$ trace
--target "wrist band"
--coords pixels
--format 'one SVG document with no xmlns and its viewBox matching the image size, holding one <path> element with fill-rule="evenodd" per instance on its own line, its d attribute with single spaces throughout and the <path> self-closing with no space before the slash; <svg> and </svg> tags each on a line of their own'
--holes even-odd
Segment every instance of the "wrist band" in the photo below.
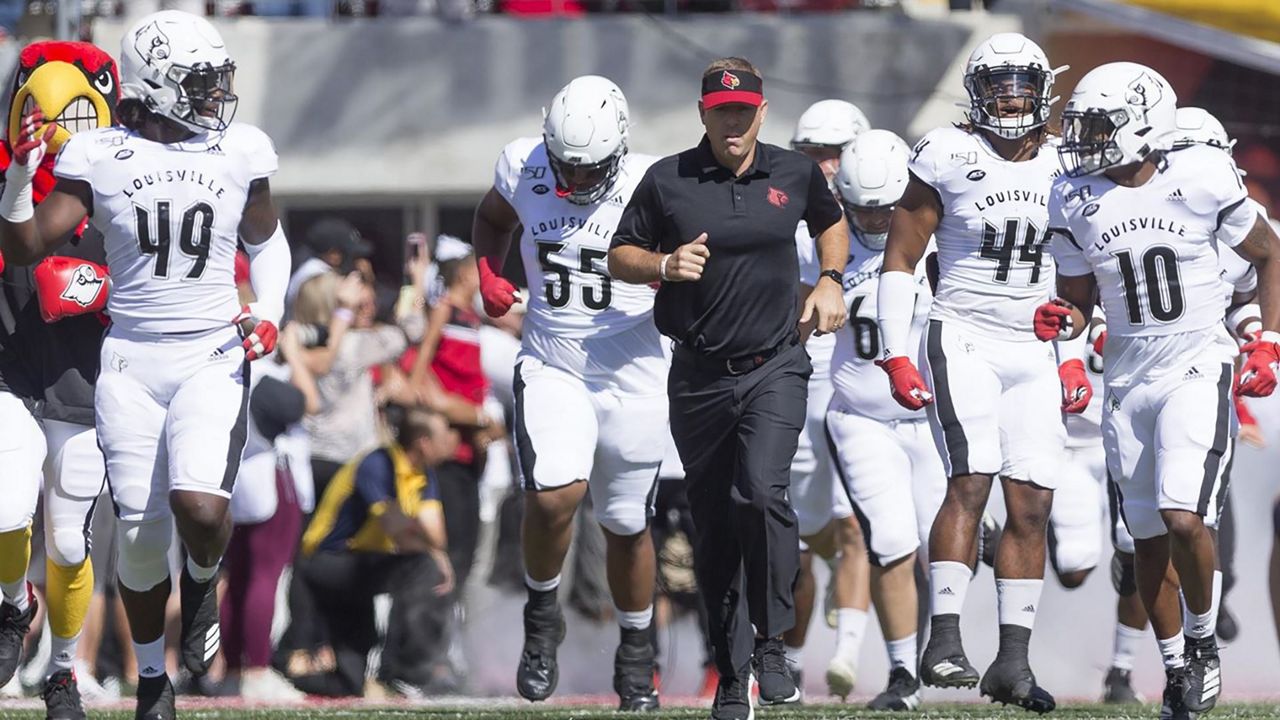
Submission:
<svg viewBox="0 0 1280 720">
<path fill-rule="evenodd" d="M 5 186 L 3 191 L 0 195 L 0 216 L 12 223 L 19 223 L 31 220 L 34 215 L 34 208 L 32 196 L 32 180 L 35 173 L 34 169 L 15 162 L 11 162 L 5 173 Z"/>
<path fill-rule="evenodd" d="M 664 281 L 668 281 L 669 279 L 667 275 L 667 264 L 671 257 L 671 254 L 666 254 L 660 259 L 659 272 L 660 280 Z"/>
</svg>

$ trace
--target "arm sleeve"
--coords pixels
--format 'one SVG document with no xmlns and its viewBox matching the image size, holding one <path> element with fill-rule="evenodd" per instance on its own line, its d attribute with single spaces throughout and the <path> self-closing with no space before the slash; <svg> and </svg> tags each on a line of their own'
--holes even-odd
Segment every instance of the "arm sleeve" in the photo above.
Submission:
<svg viewBox="0 0 1280 720">
<path fill-rule="evenodd" d="M 89 133 L 82 135 L 73 135 L 63 145 L 56 158 L 53 172 L 57 177 L 88 182 L 90 178 L 91 164 L 88 154 L 88 149 L 90 145 Z"/>
<path fill-rule="evenodd" d="M 372 509 L 386 501 L 395 499 L 395 472 L 390 456 L 384 448 L 369 453 L 360 463 L 355 471 L 354 486 L 355 493 Z"/>
<path fill-rule="evenodd" d="M 916 303 L 916 282 L 913 275 L 902 271 L 890 271 L 881 273 L 877 295 L 877 321 L 880 327 L 883 341 L 883 358 L 907 355 L 911 360 L 909 344 L 910 331 Z"/>
<path fill-rule="evenodd" d="M 799 283 L 811 286 L 816 286 L 820 270 L 820 265 L 817 255 L 815 240 L 809 233 L 807 223 L 802 220 L 797 227 L 795 238 L 799 267 Z"/>
<path fill-rule="evenodd" d="M 623 212 L 611 242 L 611 248 L 626 245 L 638 246 L 651 251 L 657 251 L 661 245 L 658 236 L 660 228 L 659 220 L 662 212 L 659 196 L 653 174 L 652 165 L 638 184 L 627 206 Z"/>
<path fill-rule="evenodd" d="M 289 285 L 291 262 L 291 251 L 283 230 L 282 224 L 278 222 L 277 227 L 267 241 L 259 244 L 243 243 L 250 260 L 250 281 L 257 299 L 251 306 L 256 317 L 279 325 L 283 317 L 286 293 Z"/>
</svg>

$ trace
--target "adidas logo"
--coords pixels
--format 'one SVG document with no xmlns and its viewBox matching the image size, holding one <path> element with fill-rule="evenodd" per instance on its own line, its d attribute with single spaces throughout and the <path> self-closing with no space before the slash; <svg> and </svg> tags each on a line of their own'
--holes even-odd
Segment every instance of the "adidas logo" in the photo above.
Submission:
<svg viewBox="0 0 1280 720">
<path fill-rule="evenodd" d="M 1181 189 L 1182 188 L 1177 188 L 1165 198 L 1167 201 L 1176 202 L 1186 202 L 1186 198 Z"/>
<path fill-rule="evenodd" d="M 945 677 L 954 674 L 958 672 L 962 672 L 962 668 L 948 661 L 944 661 L 933 666 L 933 671 L 934 673 Z"/>
<path fill-rule="evenodd" d="M 949 586 L 942 588 L 938 593 L 939 595 L 948 596 L 954 596 L 955 594 Z"/>
<path fill-rule="evenodd" d="M 1193 366 L 1184 374 L 1183 379 L 1186 380 L 1190 380 L 1199 379 L 1203 377 L 1202 373 L 1197 368 Z"/>
<path fill-rule="evenodd" d="M 1024 607 L 1023 607 L 1021 611 L 1027 613 L 1035 613 L 1037 608 L 1032 604 L 1030 604 Z"/>
<path fill-rule="evenodd" d="M 139 676 L 144 677 L 154 677 L 162 675 L 166 672 L 162 669 L 149 665 L 139 670 Z"/>
</svg>

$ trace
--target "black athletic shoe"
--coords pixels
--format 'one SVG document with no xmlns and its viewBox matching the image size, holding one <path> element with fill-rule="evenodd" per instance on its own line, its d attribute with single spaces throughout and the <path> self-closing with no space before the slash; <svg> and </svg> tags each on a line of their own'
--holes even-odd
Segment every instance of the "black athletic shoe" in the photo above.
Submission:
<svg viewBox="0 0 1280 720">
<path fill-rule="evenodd" d="M 1160 720 L 1195 720 L 1199 715 L 1188 710 L 1185 703 L 1185 696 L 1187 685 L 1185 668 L 1178 668 L 1166 669 L 1166 686 L 1163 692 Z"/>
<path fill-rule="evenodd" d="M 800 691 L 795 682 L 787 664 L 783 644 L 781 638 L 768 638 L 762 640 L 757 638 L 752 663 L 755 676 L 759 685 L 759 701 L 761 705 L 775 705 L 797 703 L 800 699 Z"/>
<path fill-rule="evenodd" d="M 1103 702 L 1107 704 L 1139 704 L 1144 701 L 1133 688 L 1131 681 L 1131 671 L 1113 667 L 1109 670 L 1104 680 L 1104 691 Z"/>
<path fill-rule="evenodd" d="M 194 677 L 206 674 L 220 646 L 219 613 L 216 590 L 216 577 L 202 583 L 193 579 L 184 566 L 180 576 L 181 640 L 180 648 L 183 665 Z"/>
<path fill-rule="evenodd" d="M 167 675 L 161 675 L 154 677 L 145 677 L 139 678 L 137 690 L 137 705 L 135 713 L 135 720 L 176 720 L 175 695 L 174 690 Z"/>
<path fill-rule="evenodd" d="M 886 689 L 879 694 L 867 705 L 868 709 L 883 711 L 908 711 L 917 708 L 920 703 L 920 695 L 921 683 L 906 667 L 896 667 L 891 670 Z"/>
<path fill-rule="evenodd" d="M 656 654 L 648 627 L 641 630 L 622 628 L 620 643 L 615 654 L 613 686 L 620 699 L 619 711 L 655 711 L 660 708 L 659 697 L 654 685 Z"/>
<path fill-rule="evenodd" d="M 716 691 L 711 713 L 712 720 L 754 720 L 754 709 L 751 699 L 752 687 L 755 678 L 749 668 L 734 676 L 721 676 Z"/>
<path fill-rule="evenodd" d="M 28 609 L 24 612 L 19 612 L 15 606 L 7 602 L 0 603 L 0 688 L 8 683 L 20 665 L 24 654 L 25 638 L 29 630 L 38 606 L 37 599 L 28 589 Z"/>
<path fill-rule="evenodd" d="M 72 670 L 59 670 L 46 679 L 41 695 L 46 707 L 46 720 L 86 720 L 86 715 L 78 688 L 76 677 Z"/>
<path fill-rule="evenodd" d="M 934 616 L 931 620 L 930 638 L 921 657 L 920 668 L 920 679 L 924 685 L 947 688 L 971 688 L 978 684 L 980 675 L 966 657 L 962 645 L 959 627 L 959 615 L 953 614 Z"/>
<path fill-rule="evenodd" d="M 565 636 L 565 621 L 556 600 L 555 590 L 544 593 L 530 591 L 530 597 L 524 608 L 524 626 L 525 638 L 516 679 L 517 692 L 523 697 L 531 701 L 542 701 L 550 697 L 558 685 L 558 667 L 556 653 Z"/>
<path fill-rule="evenodd" d="M 1220 605 L 1217 617 L 1216 630 L 1216 636 L 1225 643 L 1229 643 L 1235 640 L 1239 634 L 1239 628 L 1237 620 L 1229 610 L 1224 601 Z"/>
<path fill-rule="evenodd" d="M 1213 709 L 1221 691 L 1220 666 L 1216 639 L 1212 636 L 1204 638 L 1186 638 L 1184 657 L 1186 661 L 1186 689 L 1183 700 L 1188 710 L 1194 713 L 1203 713 Z"/>
<path fill-rule="evenodd" d="M 1030 711 L 1042 714 L 1052 711 L 1057 706 L 1053 696 L 1037 684 L 1027 658 L 1031 629 L 1013 625 L 1001 625 L 1000 630 L 1000 644 L 996 659 L 983 676 L 980 685 L 980 693 L 995 702 L 1016 705 Z"/>
</svg>

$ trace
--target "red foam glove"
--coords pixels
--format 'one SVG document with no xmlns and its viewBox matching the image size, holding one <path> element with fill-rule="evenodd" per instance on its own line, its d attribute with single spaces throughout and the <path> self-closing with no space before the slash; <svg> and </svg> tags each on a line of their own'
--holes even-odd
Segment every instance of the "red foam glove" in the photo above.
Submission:
<svg viewBox="0 0 1280 720">
<path fill-rule="evenodd" d="M 1072 307 L 1060 300 L 1053 300 L 1038 307 L 1035 312 L 1033 320 L 1033 328 L 1037 339 L 1046 342 L 1061 339 L 1061 335 L 1070 329 Z"/>
<path fill-rule="evenodd" d="M 1062 410 L 1067 413 L 1075 414 L 1082 413 L 1087 407 L 1093 395 L 1093 390 L 1082 359 L 1070 359 L 1059 366 L 1058 371 L 1063 393 Z"/>
<path fill-rule="evenodd" d="M 20 165 L 32 167 L 38 166 L 44 157 L 48 143 L 56 132 L 57 126 L 53 121 L 46 123 L 44 113 L 37 107 L 21 119 L 20 131 L 18 136 L 19 140 L 12 148 L 14 162 Z"/>
<path fill-rule="evenodd" d="M 502 317 L 508 312 L 514 303 L 521 301 L 518 291 L 511 283 L 500 275 L 494 272 L 487 257 L 481 257 L 478 261 L 478 267 L 480 279 L 480 290 L 486 314 L 494 318 Z"/>
<path fill-rule="evenodd" d="M 919 410 L 932 402 L 933 398 L 914 364 L 904 356 L 896 356 L 875 363 L 888 374 L 891 386 L 891 393 L 896 402 L 910 410 Z"/>
<path fill-rule="evenodd" d="M 1280 361 L 1280 345 L 1273 339 L 1276 334 L 1264 332 L 1262 338 L 1250 341 L 1241 348 L 1241 352 L 1247 355 L 1240 369 L 1240 379 L 1236 391 L 1237 395 L 1249 397 L 1268 397 L 1276 388 L 1277 382 L 1274 365 Z"/>
<path fill-rule="evenodd" d="M 39 263 L 34 270 L 34 281 L 42 317 L 46 323 L 56 322 L 66 317 L 103 311 L 106 307 L 110 286 L 107 268 L 86 260 L 60 256 L 51 256 Z"/>
<path fill-rule="evenodd" d="M 251 361 L 264 357 L 272 352 L 276 347 L 278 336 L 278 330 L 274 323 L 256 318 L 248 305 L 242 307 L 241 313 L 234 319 L 234 323 L 238 328 L 243 339 L 242 345 L 246 354 L 246 360 Z"/>
</svg>

